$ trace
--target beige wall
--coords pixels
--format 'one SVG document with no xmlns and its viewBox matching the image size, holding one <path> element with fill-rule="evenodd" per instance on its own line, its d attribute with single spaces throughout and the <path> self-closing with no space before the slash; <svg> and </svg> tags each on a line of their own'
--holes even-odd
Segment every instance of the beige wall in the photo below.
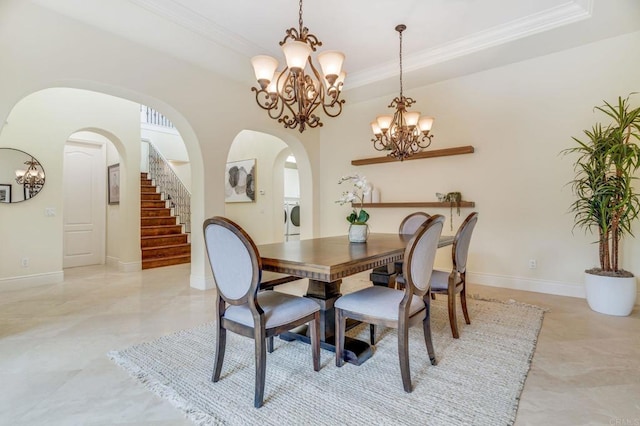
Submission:
<svg viewBox="0 0 640 426">
<path fill-rule="evenodd" d="M 16 148 L 34 155 L 44 167 L 46 174 L 46 182 L 41 192 L 34 198 L 21 203 L 4 206 L 0 211 L 0 233 L 6 241 L 12 241 L 11 248 L 0 256 L 0 279 L 28 275 L 40 276 L 48 274 L 58 274 L 62 272 L 63 174 L 64 145 L 71 136 L 84 129 L 90 129 L 106 137 L 114 144 L 118 151 L 108 164 L 121 162 L 121 203 L 107 208 L 107 254 L 116 259 L 123 269 L 140 269 L 139 228 L 136 224 L 139 220 L 139 168 L 140 132 L 138 105 L 122 99 L 83 90 L 58 88 L 39 91 L 24 98 L 14 107 L 0 135 L 0 146 Z M 55 208 L 55 217 L 44 217 L 45 208 Z M 30 259 L 29 268 L 22 268 L 20 260 L 25 257 Z"/>
<path fill-rule="evenodd" d="M 640 89 L 640 32 L 420 88 L 406 88 L 406 94 L 417 99 L 416 109 L 436 117 L 433 149 L 470 144 L 476 147 L 476 154 L 353 168 L 351 159 L 380 155 L 371 148 L 369 121 L 385 111 L 394 93 L 361 104 L 348 101 L 340 118 L 326 119 L 324 128 L 300 133 L 284 129 L 257 107 L 246 84 L 237 84 L 206 70 L 18 0 L 0 2 L 0 66 L 0 124 L 24 96 L 49 87 L 75 87 L 106 93 L 152 107 L 171 119 L 183 138 L 191 161 L 193 223 L 191 285 L 200 289 L 212 286 L 199 225 L 206 217 L 225 213 L 223 188 L 224 168 L 233 139 L 244 129 L 272 134 L 285 142 L 298 160 L 304 223 L 311 224 L 301 236 L 344 234 L 346 209 L 334 203 L 341 191 L 336 179 L 354 169 L 368 176 L 387 201 L 435 200 L 435 192 L 460 190 L 466 199 L 474 201 L 481 216 L 471 248 L 470 271 L 474 282 L 582 296 L 581 271 L 598 260 L 591 236 L 571 232 L 573 218 L 566 212 L 572 197 L 565 183 L 571 179 L 571 161 L 557 154 L 599 117 L 592 113 L 593 106 Z M 42 209 L 59 200 L 49 199 L 45 192 L 22 207 L 0 206 L 0 221 L 19 225 L 25 250 L 49 259 L 61 259 L 61 244 L 49 244 L 46 251 L 27 238 L 35 235 L 52 242 L 60 240 L 59 216 L 45 219 Z M 372 209 L 371 230 L 396 232 L 398 221 L 413 209 Z M 626 240 L 623 266 L 639 275 L 640 246 L 636 239 Z M 43 274 L 59 274 L 59 260 L 44 260 Z M 2 264 L 1 277 L 30 276 Z M 47 145 L 36 147 L 25 137 L 21 149 L 44 151 Z M 61 169 L 54 158 L 46 154 L 47 171 Z M 10 257 L 8 245 L 0 245 L 0 259 Z M 538 269 L 528 270 L 528 259 L 538 260 Z M 0 130 L 4 139 L 10 131 L 11 122 Z M 437 263 L 446 265 L 448 256 L 442 252 Z M 469 210 L 454 219 L 454 229 Z"/>
<path fill-rule="evenodd" d="M 571 136 L 579 136 L 597 120 L 603 120 L 604 116 L 593 113 L 593 107 L 640 90 L 640 32 L 582 47 L 443 82 L 426 87 L 405 90 L 405 94 L 417 100 L 414 110 L 436 117 L 432 149 L 473 144 L 477 152 L 467 155 L 353 167 L 349 160 L 382 155 L 372 149 L 369 121 L 388 110 L 386 106 L 396 94 L 346 107 L 339 121 L 323 129 L 321 144 L 321 228 L 324 235 L 344 233 L 348 225 L 344 218 L 349 209 L 334 204 L 342 189 L 337 184 L 338 177 L 351 171 L 362 173 L 380 188 L 382 201 L 436 201 L 435 192 L 461 191 L 465 200 L 475 201 L 480 216 L 472 244 L 469 267 L 473 282 L 579 296 L 583 296 L 582 271 L 597 263 L 597 247 L 591 244 L 595 238 L 578 230 L 572 235 L 572 215 L 567 211 L 572 199 L 570 188 L 564 185 L 572 178 L 572 159 L 558 155 L 560 151 L 572 144 Z M 371 231 L 395 232 L 401 219 L 414 209 L 371 208 Z M 640 241 L 630 237 L 625 243 L 623 266 L 640 275 Z M 437 261 L 441 267 L 449 264 L 450 255 L 442 250 Z M 454 230 L 472 209 L 463 209 L 460 217 L 454 215 Z M 429 209 L 431 213 L 449 215 L 449 209 Z M 528 269 L 528 259 L 537 259 L 537 269 Z M 635 96 L 634 105 L 640 105 L 640 96 Z M 636 235 L 640 234 L 640 226 L 636 223 Z M 444 232 L 451 232 L 447 222 Z"/>
<path fill-rule="evenodd" d="M 304 159 L 305 173 L 300 179 L 310 186 L 307 195 L 309 222 L 318 217 L 318 182 L 312 178 L 318 166 L 319 137 L 317 133 L 300 135 L 285 130 L 258 108 L 248 87 L 223 78 L 212 72 L 83 24 L 21 0 L 4 0 L 0 5 L 0 66 L 3 77 L 0 81 L 0 124 L 4 121 L 16 104 L 27 95 L 49 87 L 70 87 L 92 90 L 117 96 L 154 108 L 174 123 L 185 143 L 190 161 L 192 177 L 192 242 L 191 285 L 197 288 L 208 288 L 212 286 L 211 274 L 206 260 L 200 223 L 207 217 L 224 214 L 223 175 L 229 148 L 236 135 L 243 129 L 257 130 L 275 135 L 287 143 L 297 157 Z M 41 206 L 32 203 L 31 226 L 38 228 L 40 235 L 60 240 L 61 224 L 40 219 Z M 0 205 L 0 218 L 13 222 L 17 211 Z M 57 250 L 45 252 L 47 257 L 61 258 L 61 244 Z M 59 268 L 52 267 L 46 273 L 57 279 Z M 317 219 L 309 228 L 309 233 L 319 231 Z M 18 278 L 3 270 L 2 274 L 18 279 L 32 276 L 22 273 Z M 38 247 L 32 247 L 32 253 L 40 253 Z M 222 47 L 212 45 L 212 52 Z"/>
</svg>

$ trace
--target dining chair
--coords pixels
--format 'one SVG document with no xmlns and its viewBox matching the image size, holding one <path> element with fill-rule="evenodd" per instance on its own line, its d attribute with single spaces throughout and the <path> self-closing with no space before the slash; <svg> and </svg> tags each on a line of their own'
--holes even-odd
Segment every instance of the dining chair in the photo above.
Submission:
<svg viewBox="0 0 640 426">
<path fill-rule="evenodd" d="M 415 233 L 418 229 L 425 221 L 431 217 L 428 213 L 419 211 L 410 214 L 404 218 L 400 224 L 399 229 L 399 234 L 404 234 L 411 235 Z"/>
<path fill-rule="evenodd" d="M 466 270 L 469 248 L 472 234 L 478 219 L 478 212 L 472 212 L 463 222 L 460 226 L 454 238 L 452 249 L 452 260 L 453 266 L 451 271 L 434 270 L 431 276 L 431 284 L 432 298 L 437 294 L 445 294 L 448 298 L 448 313 L 452 334 L 454 338 L 459 338 L 455 301 L 455 295 L 459 292 L 461 305 L 466 324 L 470 324 L 470 318 L 468 313 L 466 297 Z"/>
<path fill-rule="evenodd" d="M 380 286 L 367 287 L 340 297 L 335 303 L 335 315 L 336 333 L 335 337 L 336 365 L 340 368 L 344 362 L 344 349 L 346 318 L 350 318 L 364 322 L 398 329 L 398 350 L 400 367 L 404 391 L 412 392 L 408 348 L 410 327 L 422 321 L 425 344 L 431 364 L 436 366 L 436 359 L 431 335 L 430 314 L 430 291 L 429 284 L 439 239 L 445 219 L 442 215 L 435 215 L 428 219 L 416 232 L 405 249 L 404 255 L 403 272 L 406 279 L 406 287 L 402 290 Z"/>
<path fill-rule="evenodd" d="M 255 340 L 255 361 L 256 365 L 254 407 L 262 407 L 264 394 L 266 366 L 266 340 L 300 325 L 309 324 L 314 371 L 320 371 L 320 306 L 312 300 L 275 291 L 259 291 L 262 274 L 262 262 L 257 248 L 250 236 L 237 224 L 225 217 L 214 217 L 206 220 L 203 225 L 206 248 L 216 287 L 216 340 L 215 363 L 212 381 L 217 382 L 220 378 L 225 352 L 227 330 Z"/>
<path fill-rule="evenodd" d="M 418 229 L 431 215 L 421 211 L 418 211 L 410 214 L 402 220 L 399 226 L 399 235 L 413 235 Z M 400 276 L 402 272 L 402 261 L 398 261 L 393 264 L 393 274 Z M 370 341 L 371 345 L 375 345 L 376 328 L 374 324 L 370 324 Z M 392 272 L 388 271 L 386 264 L 385 266 L 374 268 L 373 273 L 391 274 Z M 394 280 L 394 285 L 397 287 L 404 284 L 399 284 Z"/>
</svg>

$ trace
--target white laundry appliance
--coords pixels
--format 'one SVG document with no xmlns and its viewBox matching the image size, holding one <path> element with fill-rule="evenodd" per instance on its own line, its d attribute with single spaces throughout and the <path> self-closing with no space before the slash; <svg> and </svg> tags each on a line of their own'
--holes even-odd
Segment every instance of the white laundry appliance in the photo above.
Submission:
<svg viewBox="0 0 640 426">
<path fill-rule="evenodd" d="M 285 241 L 298 240 L 300 235 L 300 208 L 298 200 L 286 200 L 284 204 L 284 226 Z"/>
</svg>

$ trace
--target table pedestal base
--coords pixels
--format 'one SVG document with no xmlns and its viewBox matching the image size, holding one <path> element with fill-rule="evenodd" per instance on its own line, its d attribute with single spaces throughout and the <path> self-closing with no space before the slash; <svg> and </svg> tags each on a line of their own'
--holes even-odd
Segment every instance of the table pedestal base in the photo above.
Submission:
<svg viewBox="0 0 640 426">
<path fill-rule="evenodd" d="M 344 354 L 344 360 L 352 364 L 359 366 L 373 355 L 374 350 L 369 344 L 369 343 L 356 339 L 348 337 L 345 337 Z M 310 339 L 307 333 L 307 327 L 306 325 L 284 333 L 280 334 L 280 339 L 286 341 L 293 341 L 295 340 L 310 344 Z M 321 348 L 335 353 L 335 347 L 334 336 L 332 336 L 328 339 L 320 342 Z"/>
<path fill-rule="evenodd" d="M 334 333 L 335 335 L 335 313 L 334 304 L 337 298 L 341 296 L 340 290 L 341 280 L 339 280 L 329 283 L 309 279 L 309 285 L 305 297 L 312 299 L 320 305 L 320 332 L 321 348 L 335 352 Z M 356 339 L 345 337 L 345 343 L 344 360 L 355 365 L 360 365 L 373 355 L 373 350 L 369 343 Z M 307 343 L 311 343 L 307 333 L 307 326 L 305 325 L 280 335 L 281 339 L 287 341 L 298 340 Z M 347 330 L 361 323 L 351 320 L 347 320 Z"/>
</svg>

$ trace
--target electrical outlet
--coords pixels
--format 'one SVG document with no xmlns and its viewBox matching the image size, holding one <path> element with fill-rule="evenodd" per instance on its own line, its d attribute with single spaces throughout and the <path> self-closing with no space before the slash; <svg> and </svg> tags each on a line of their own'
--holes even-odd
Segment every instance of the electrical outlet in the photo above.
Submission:
<svg viewBox="0 0 640 426">
<path fill-rule="evenodd" d="M 29 258 L 25 257 L 21 259 L 21 265 L 24 269 L 25 268 L 29 267 Z"/>
<path fill-rule="evenodd" d="M 529 269 L 536 269 L 537 267 L 537 263 L 536 259 L 530 259 L 529 262 Z"/>
</svg>

